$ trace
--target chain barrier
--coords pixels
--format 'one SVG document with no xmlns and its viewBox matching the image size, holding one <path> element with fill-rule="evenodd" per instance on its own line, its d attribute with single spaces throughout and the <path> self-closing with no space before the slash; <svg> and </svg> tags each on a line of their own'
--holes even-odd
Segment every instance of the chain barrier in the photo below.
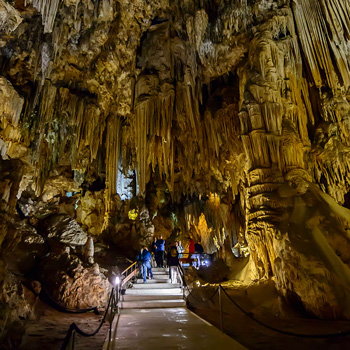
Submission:
<svg viewBox="0 0 350 350">
<path fill-rule="evenodd" d="M 67 332 L 66 336 L 62 345 L 61 350 L 74 350 L 74 339 L 76 333 L 80 335 L 85 337 L 89 337 L 93 336 L 99 332 L 106 320 L 109 309 L 111 309 L 111 313 L 110 324 L 112 321 L 116 312 L 115 309 L 119 314 L 118 306 L 119 296 L 119 292 L 117 296 L 113 287 L 112 289 L 104 315 L 99 325 L 95 331 L 91 333 L 87 333 L 82 330 L 74 323 L 71 324 Z M 111 324 L 110 326 L 111 329 Z"/>
</svg>

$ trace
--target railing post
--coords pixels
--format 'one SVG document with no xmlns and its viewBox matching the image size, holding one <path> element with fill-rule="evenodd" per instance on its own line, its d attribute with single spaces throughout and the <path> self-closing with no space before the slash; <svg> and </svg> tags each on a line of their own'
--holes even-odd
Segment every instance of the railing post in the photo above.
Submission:
<svg viewBox="0 0 350 350">
<path fill-rule="evenodd" d="M 117 286 L 116 301 L 116 307 L 117 313 L 119 316 L 119 305 L 120 293 L 119 295 L 120 291 L 119 284 Z"/>
<path fill-rule="evenodd" d="M 67 347 L 70 350 L 74 350 L 75 334 L 75 330 L 73 330 L 69 339 L 69 341 Z"/>
<path fill-rule="evenodd" d="M 220 323 L 221 331 L 224 332 L 223 317 L 222 303 L 221 292 L 221 288 L 222 288 L 220 284 L 219 283 L 218 291 L 219 297 L 219 301 L 220 317 Z"/>
</svg>

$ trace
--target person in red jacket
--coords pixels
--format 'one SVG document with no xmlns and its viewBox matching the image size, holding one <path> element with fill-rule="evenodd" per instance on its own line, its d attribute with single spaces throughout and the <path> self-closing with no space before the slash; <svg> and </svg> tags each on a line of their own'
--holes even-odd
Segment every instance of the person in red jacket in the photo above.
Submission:
<svg viewBox="0 0 350 350">
<path fill-rule="evenodd" d="M 192 254 L 195 252 L 195 244 L 193 240 L 191 239 L 193 238 L 190 238 L 189 243 L 189 253 Z"/>
<path fill-rule="evenodd" d="M 190 238 L 189 243 L 189 254 L 188 258 L 193 258 L 193 254 L 195 253 L 195 244 L 193 240 L 191 239 L 193 238 Z M 192 262 L 191 265 L 192 267 Z"/>
</svg>

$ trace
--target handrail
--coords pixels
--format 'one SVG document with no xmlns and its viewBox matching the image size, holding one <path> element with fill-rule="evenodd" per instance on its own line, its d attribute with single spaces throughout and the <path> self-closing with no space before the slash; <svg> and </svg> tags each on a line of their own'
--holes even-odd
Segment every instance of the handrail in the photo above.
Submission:
<svg viewBox="0 0 350 350">
<path fill-rule="evenodd" d="M 178 268 L 180 273 L 179 273 L 181 277 L 182 281 L 182 284 L 185 289 L 187 287 L 187 283 L 186 283 L 184 270 L 182 266 L 180 265 L 182 264 L 178 264 Z"/>
<path fill-rule="evenodd" d="M 122 279 L 121 286 L 123 286 L 125 284 L 136 275 L 139 271 L 139 269 L 136 264 L 137 264 L 137 261 L 136 261 L 133 263 L 121 273 Z M 125 273 L 129 271 L 130 269 L 131 271 L 124 276 Z"/>
<path fill-rule="evenodd" d="M 137 261 L 136 261 L 132 264 L 122 272 L 121 271 L 121 275 L 122 275 L 136 264 L 137 264 Z"/>
</svg>

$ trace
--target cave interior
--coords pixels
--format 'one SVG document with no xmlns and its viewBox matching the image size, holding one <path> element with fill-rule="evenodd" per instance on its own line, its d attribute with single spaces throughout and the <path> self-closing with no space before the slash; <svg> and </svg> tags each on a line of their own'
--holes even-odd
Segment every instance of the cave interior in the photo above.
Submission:
<svg viewBox="0 0 350 350">
<path fill-rule="evenodd" d="M 190 239 L 201 244 L 211 260 L 211 265 L 188 269 L 188 284 L 203 294 L 205 288 L 221 283 L 235 295 L 249 312 L 265 318 L 267 324 L 300 325 L 296 333 L 334 333 L 350 329 L 350 4 L 348 0 L 43 0 L 0 0 L 0 347 L 6 349 L 35 349 L 35 340 L 26 338 L 27 323 L 42 325 L 42 308 L 51 308 L 42 296 L 44 290 L 58 303 L 69 309 L 80 309 L 92 306 L 103 307 L 112 287 L 113 278 L 134 261 L 139 250 L 162 234 L 167 247 L 179 240 L 187 253 Z M 250 349 L 281 349 L 281 338 L 262 334 L 249 340 L 249 328 L 242 317 L 230 334 Z M 318 349 L 346 349 L 350 344 L 350 337 L 317 342 Z M 310 349 L 310 344 L 288 339 L 287 349 Z M 56 317 L 58 322 L 68 326 L 69 316 Z M 201 313 L 210 320 L 218 311 L 213 310 Z M 237 310 L 227 312 L 236 325 Z M 211 308 L 200 304 L 192 306 L 198 309 Z M 93 246 L 94 256 L 86 257 Z"/>
</svg>

